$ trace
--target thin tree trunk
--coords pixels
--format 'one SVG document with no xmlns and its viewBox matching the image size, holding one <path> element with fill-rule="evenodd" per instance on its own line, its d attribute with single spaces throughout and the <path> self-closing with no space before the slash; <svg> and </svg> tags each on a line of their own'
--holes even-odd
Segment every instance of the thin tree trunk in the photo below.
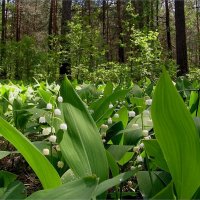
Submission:
<svg viewBox="0 0 200 200">
<path fill-rule="evenodd" d="M 17 42 L 20 41 L 20 34 L 21 30 L 19 29 L 21 29 L 20 20 L 20 0 L 16 0 L 15 4 L 16 3 L 15 7 L 16 9 L 16 40 Z"/>
<path fill-rule="evenodd" d="M 159 0 L 157 0 L 156 3 L 156 26 L 158 30 L 159 27 Z"/>
<path fill-rule="evenodd" d="M 177 64 L 179 68 L 177 74 L 177 76 L 181 76 L 186 74 L 189 71 L 188 66 L 187 53 L 186 36 L 185 21 L 184 4 L 184 0 L 180 1 L 181 0 L 175 0 L 175 17 L 176 35 L 176 50 Z"/>
<path fill-rule="evenodd" d="M 132 2 L 134 7 L 135 7 L 136 13 L 138 14 L 139 18 L 137 24 L 138 27 L 141 31 L 144 27 L 144 4 L 143 0 L 142 1 L 140 0 L 136 0 Z"/>
<path fill-rule="evenodd" d="M 67 23 L 71 20 L 71 12 L 72 0 L 62 0 L 62 11 L 61 26 L 62 42 L 61 40 L 62 49 L 66 51 L 66 52 L 70 52 L 70 47 L 68 41 L 66 41 L 65 36 L 70 31 Z M 60 70 L 60 77 L 62 78 L 65 73 L 70 80 L 71 80 L 71 60 L 69 54 L 68 57 L 64 59 L 61 65 Z"/>
<path fill-rule="evenodd" d="M 197 34 L 197 65 L 200 66 L 200 34 L 199 19 L 199 9 L 200 9 L 198 4 L 198 0 L 196 0 L 196 20 Z"/>
<path fill-rule="evenodd" d="M 154 30 L 154 0 L 151 0 L 150 3 L 150 29 L 153 30 Z"/>
<path fill-rule="evenodd" d="M 110 28 L 109 30 L 110 25 L 108 24 L 110 24 L 109 17 L 109 0 L 107 0 L 107 7 L 106 16 L 107 20 L 106 27 L 106 42 L 108 46 L 108 49 L 110 49 L 110 36 L 109 38 L 110 34 L 109 35 Z M 111 60 L 110 59 L 110 53 L 108 52 L 110 52 L 109 50 L 106 54 L 107 61 Z"/>
<path fill-rule="evenodd" d="M 20 12 L 21 14 L 20 3 L 21 3 L 20 0 L 16 0 L 15 2 L 16 16 L 16 20 L 15 18 L 16 22 L 15 26 L 16 36 L 16 42 L 19 42 L 21 37 L 21 22 L 20 18 L 21 20 Z M 20 79 L 19 59 L 16 56 L 15 71 L 15 79 L 18 80 Z"/>
<path fill-rule="evenodd" d="M 123 31 L 122 24 L 122 20 L 121 5 L 121 0 L 117 0 L 117 16 L 118 32 L 118 37 L 119 41 L 118 48 L 118 58 L 120 63 L 124 63 L 125 61 L 125 56 L 124 47 L 122 45 L 124 41 L 123 42 L 123 37 L 122 35 Z"/>
<path fill-rule="evenodd" d="M 102 26 L 103 24 L 102 28 L 103 30 L 102 29 L 104 41 L 106 38 L 106 0 L 103 0 L 102 13 Z"/>
<path fill-rule="evenodd" d="M 169 7 L 168 0 L 165 0 L 166 15 L 166 27 L 167 41 L 168 54 L 169 58 L 172 58 L 172 49 L 171 38 L 170 23 L 170 18 Z"/>
<path fill-rule="evenodd" d="M 106 17 L 106 15 L 108 11 L 107 4 L 106 0 L 103 0 L 102 13 L 102 28 L 103 38 L 106 45 L 107 47 L 108 45 L 108 39 L 107 28 L 109 27 L 106 27 L 106 19 L 108 22 L 108 17 Z M 107 62 L 109 59 L 108 51 L 106 51 L 106 56 L 105 54 L 106 60 Z M 107 11 L 106 9 L 107 7 Z"/>
<path fill-rule="evenodd" d="M 2 27 L 1 38 L 2 44 L 5 44 L 6 40 L 6 34 L 5 36 L 6 31 L 5 33 L 6 27 L 6 7 L 5 0 L 2 0 Z"/>
<path fill-rule="evenodd" d="M 49 35 L 53 35 L 54 34 L 56 35 L 58 31 L 57 22 L 57 0 L 51 0 L 50 10 L 49 21 Z"/>
<path fill-rule="evenodd" d="M 1 54 L 0 63 L 2 64 L 3 59 L 5 55 L 5 51 L 6 37 L 6 5 L 5 0 L 2 0 L 2 25 L 1 40 L 1 45 L 2 43 L 1 48 Z M 6 74 L 5 75 L 6 77 Z"/>
</svg>

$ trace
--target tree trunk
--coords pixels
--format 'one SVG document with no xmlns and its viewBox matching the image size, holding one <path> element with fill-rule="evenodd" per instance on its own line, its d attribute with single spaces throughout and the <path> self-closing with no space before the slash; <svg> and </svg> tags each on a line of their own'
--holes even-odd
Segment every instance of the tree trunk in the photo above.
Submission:
<svg viewBox="0 0 200 200">
<path fill-rule="evenodd" d="M 57 22 L 57 0 L 51 0 L 50 10 L 49 21 L 49 35 L 56 35 L 58 31 Z"/>
<path fill-rule="evenodd" d="M 20 41 L 20 34 L 21 30 L 20 32 L 21 27 L 20 22 L 20 0 L 16 0 L 15 2 L 16 6 L 15 4 L 16 14 L 16 40 L 17 42 Z"/>
<path fill-rule="evenodd" d="M 197 54 L 196 58 L 198 58 L 196 60 L 197 66 L 200 66 L 200 35 L 199 20 L 199 9 L 200 9 L 198 4 L 198 0 L 196 0 L 196 20 L 197 34 L 197 50 L 196 54 Z"/>
<path fill-rule="evenodd" d="M 68 21 L 71 20 L 71 12 L 72 0 L 62 0 L 62 11 L 61 26 L 62 42 L 61 40 L 62 48 L 62 49 L 68 52 L 70 51 L 70 47 L 68 41 L 66 41 L 65 36 L 70 30 L 69 31 Z M 60 69 L 60 73 L 61 79 L 65 73 L 71 81 L 71 60 L 69 54 L 68 57 L 64 59 L 61 65 Z"/>
<path fill-rule="evenodd" d="M 156 3 L 156 27 L 158 30 L 159 26 L 159 0 L 157 0 Z"/>
<path fill-rule="evenodd" d="M 17 24 L 15 24 L 16 28 L 15 26 L 16 36 L 16 41 L 19 42 L 21 37 L 21 12 L 19 11 L 21 11 L 20 7 L 21 9 L 20 4 L 20 0 L 16 0 L 15 3 L 15 7 L 16 11 L 15 15 L 16 15 L 15 23 Z M 16 58 L 15 69 L 15 78 L 16 80 L 20 80 L 20 71 L 19 66 L 20 68 L 19 64 L 19 60 L 20 59 Z"/>
<path fill-rule="evenodd" d="M 177 64 L 179 68 L 178 69 L 177 76 L 181 76 L 186 74 L 189 70 L 188 69 L 187 50 L 186 39 L 185 20 L 184 5 L 184 0 L 180 1 L 181 0 L 175 0 L 175 17 L 176 35 L 176 50 Z"/>
<path fill-rule="evenodd" d="M 142 30 L 144 27 L 144 2 L 140 0 L 135 0 L 137 1 L 132 1 L 134 8 L 135 6 L 136 13 L 137 13 L 139 18 L 138 21 L 137 25 L 140 30 Z"/>
<path fill-rule="evenodd" d="M 120 63 L 124 63 L 125 62 L 124 47 L 121 45 L 124 43 L 122 33 L 123 33 L 122 22 L 121 4 L 121 0 L 117 0 L 117 16 L 118 32 L 118 37 L 119 41 L 118 48 L 118 60 Z"/>
<path fill-rule="evenodd" d="M 106 40 L 106 0 L 103 0 L 102 13 L 102 22 L 103 26 L 102 28 L 103 30 L 102 29 L 103 35 L 104 40 Z"/>
<path fill-rule="evenodd" d="M 150 3 L 150 29 L 153 30 L 154 30 L 155 26 L 154 28 L 154 0 L 151 0 Z"/>
<path fill-rule="evenodd" d="M 106 27 L 106 19 L 108 22 L 108 17 L 107 19 L 106 15 L 108 11 L 108 8 L 107 9 L 106 11 L 106 7 L 109 7 L 108 6 L 106 0 L 103 0 L 102 11 L 102 28 L 103 38 L 106 45 L 108 45 L 108 37 L 107 39 L 108 35 L 107 33 L 108 31 L 108 27 Z M 106 56 L 105 54 L 106 60 L 107 62 L 109 59 L 108 51 L 106 51 Z"/>
<path fill-rule="evenodd" d="M 1 38 L 2 44 L 5 44 L 6 40 L 6 34 L 5 36 L 6 30 L 6 7 L 5 0 L 2 0 L 2 29 Z"/>
<path fill-rule="evenodd" d="M 5 46 L 6 42 L 6 7 L 5 0 L 2 0 L 2 25 L 1 40 L 1 50 L 0 48 L 1 54 L 0 63 L 2 64 L 3 59 L 5 55 L 5 50 L 6 50 Z M 1 73 L 1 78 L 6 78 L 6 71 L 5 69 L 3 73 Z"/>
<path fill-rule="evenodd" d="M 166 15 L 166 27 L 167 41 L 168 56 L 170 58 L 172 58 L 172 49 L 171 38 L 170 23 L 170 16 L 169 9 L 168 0 L 165 0 Z"/>
</svg>

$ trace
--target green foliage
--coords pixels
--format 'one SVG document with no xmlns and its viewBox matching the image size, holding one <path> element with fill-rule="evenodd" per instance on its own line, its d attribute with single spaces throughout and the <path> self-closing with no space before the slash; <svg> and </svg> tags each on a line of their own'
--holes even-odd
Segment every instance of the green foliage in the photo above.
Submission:
<svg viewBox="0 0 200 200">
<path fill-rule="evenodd" d="M 128 65 L 130 69 L 130 73 L 133 80 L 138 81 L 145 77 L 149 77 L 152 81 L 153 80 L 160 74 L 161 70 L 161 46 L 159 41 L 158 38 L 159 33 L 155 31 L 149 30 L 141 30 L 135 26 L 136 20 L 137 15 L 135 15 L 135 12 L 133 7 L 131 1 L 127 4 L 126 11 L 127 18 L 124 22 L 125 32 L 128 33 L 129 37 L 129 39 L 128 37 L 129 42 L 126 47 L 127 49 L 127 65 Z"/>
<path fill-rule="evenodd" d="M 70 59 L 73 70 L 74 75 L 72 75 L 78 79 L 78 80 L 82 80 L 81 73 L 83 69 L 90 71 L 88 72 L 95 71 L 98 66 L 104 62 L 105 58 L 104 59 L 105 49 L 103 45 L 103 41 L 101 37 L 100 32 L 97 27 L 89 25 L 86 25 L 84 20 L 81 15 L 82 14 L 78 12 L 73 18 L 69 24 L 68 24 L 70 31 L 71 32 L 66 35 L 67 46 L 68 44 L 70 48 L 70 52 L 63 52 L 66 57 L 70 57 Z"/>
<path fill-rule="evenodd" d="M 165 158 L 175 186 L 178 198 L 182 199 L 183 198 L 190 199 L 194 194 L 198 188 L 200 184 L 199 179 L 200 172 L 199 167 L 200 162 L 199 155 L 200 150 L 199 137 L 193 120 L 190 114 L 181 98 L 177 92 L 170 79 L 165 69 L 157 85 L 154 96 L 152 110 L 152 115 L 156 137 L 161 148 L 163 152 Z M 195 176 L 191 173 L 192 171 L 195 172 Z"/>
<path fill-rule="evenodd" d="M 17 85 L 12 83 L 0 85 L 0 92 L 2 96 L 0 105 L 1 115 L 6 121 L 0 118 L 0 134 L 13 144 L 24 157 L 35 172 L 43 185 L 44 190 L 37 192 L 29 197 L 29 199 L 47 197 L 54 195 L 55 199 L 61 194 L 66 198 L 74 196 L 74 198 L 80 195 L 80 187 L 90 191 L 84 195 L 103 199 L 133 196 L 140 192 L 144 198 L 161 199 L 187 198 L 191 198 L 194 194 L 198 196 L 199 181 L 198 176 L 199 161 L 198 157 L 199 147 L 199 98 L 198 89 L 192 88 L 200 86 L 196 83 L 191 84 L 186 78 L 177 78 L 176 87 L 180 93 L 178 94 L 166 71 L 164 71 L 155 89 L 154 84 L 147 78 L 137 84 L 130 85 L 128 89 L 110 82 L 106 84 L 84 84 L 80 85 L 76 82 L 70 83 L 66 78 L 61 86 L 42 82 L 31 86 Z M 0 178 L 7 184 L 0 189 L 1 194 L 10 197 L 15 193 L 19 193 L 24 188 L 23 184 L 15 182 L 15 177 L 7 181 L 4 175 Z M 0 152 L 2 158 L 8 155 L 15 152 L 5 151 Z M 188 170 L 195 170 L 196 176 L 188 174 Z M 66 123 L 66 128 L 62 131 L 61 124 Z M 90 180 L 89 188 L 85 180 Z M 152 95 L 153 97 L 153 108 L 151 109 Z M 137 177 L 138 187 L 134 184 Z M 122 190 L 127 187 L 128 192 Z M 136 178 L 132 176 L 137 172 Z M 71 192 L 65 189 L 69 187 Z M 193 121 L 191 115 L 195 117 Z M 56 138 L 52 142 L 51 138 Z M 153 123 L 151 118 L 152 111 Z M 31 142 L 27 137 L 31 138 Z"/>
<path fill-rule="evenodd" d="M 60 185 L 61 183 L 60 179 L 57 173 L 53 167 L 49 162 L 35 146 L 21 133 L 13 127 L 7 122 L 1 118 L 0 119 L 0 125 L 1 123 L 0 130 L 0 134 L 4 136 L 9 142 L 11 142 L 24 157 L 33 169 L 39 178 L 44 188 L 53 188 Z"/>
<path fill-rule="evenodd" d="M 63 138 L 60 144 L 63 155 L 69 165 L 75 174 L 79 177 L 83 177 L 89 175 L 96 174 L 100 178 L 100 182 L 108 178 L 108 167 L 106 155 L 105 151 L 102 144 L 98 130 L 95 124 L 88 111 L 81 100 L 75 92 L 72 87 L 68 80 L 64 80 L 60 91 L 63 98 L 63 103 L 59 106 L 63 114 L 61 119 L 66 122 L 69 126 L 68 131 L 63 134 Z M 58 125 L 59 128 L 60 121 Z M 95 158 L 99 157 L 99 159 Z"/>
<path fill-rule="evenodd" d="M 14 41 L 9 41 L 5 44 L 6 45 L 1 47 L 5 49 L 5 55 L 3 56 L 1 70 L 1 76 L 2 78 L 15 79 L 31 80 L 35 75 L 39 79 L 50 78 L 58 76 L 59 62 L 59 57 L 55 51 L 53 51 L 47 52 L 38 48 L 33 38 L 27 36 L 22 38 L 22 40 L 18 42 Z"/>
<path fill-rule="evenodd" d="M 50 199 L 54 199 L 56 200 L 65 199 L 83 199 L 85 200 L 92 199 L 94 195 L 94 193 L 97 187 L 98 179 L 95 177 L 87 177 L 85 178 L 79 179 L 79 180 L 64 184 L 62 186 L 58 187 L 55 189 L 39 191 L 31 195 L 31 196 L 25 199 L 30 200 Z"/>
</svg>

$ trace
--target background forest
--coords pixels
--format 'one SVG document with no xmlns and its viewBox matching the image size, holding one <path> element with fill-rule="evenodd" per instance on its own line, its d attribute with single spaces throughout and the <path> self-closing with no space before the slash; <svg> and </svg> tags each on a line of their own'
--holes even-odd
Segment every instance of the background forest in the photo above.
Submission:
<svg viewBox="0 0 200 200">
<path fill-rule="evenodd" d="M 0 65 L 0 79 L 32 80 L 33 78 L 55 80 L 66 73 L 70 79 L 77 79 L 79 82 L 88 80 L 93 81 L 111 80 L 122 83 L 129 80 L 138 81 L 146 77 L 155 80 L 159 75 L 163 65 L 170 71 L 172 77 L 183 75 L 190 71 L 189 76 L 190 79 L 195 79 L 200 76 L 199 66 L 200 56 L 200 39 L 199 20 L 200 4 L 199 0 L 176 1 L 170 0 L 94 0 L 1 0 L 1 9 L 0 28 L 1 32 Z"/>
</svg>

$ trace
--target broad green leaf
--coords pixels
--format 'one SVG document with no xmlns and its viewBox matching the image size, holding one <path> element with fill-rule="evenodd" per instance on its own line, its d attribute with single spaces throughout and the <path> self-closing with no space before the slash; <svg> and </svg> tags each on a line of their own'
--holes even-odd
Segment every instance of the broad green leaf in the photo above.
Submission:
<svg viewBox="0 0 200 200">
<path fill-rule="evenodd" d="M 68 130 L 63 135 L 63 139 L 60 144 L 63 156 L 69 166 L 72 170 L 76 176 L 82 177 L 90 175 L 95 174 L 100 178 L 100 182 L 108 178 L 108 166 L 106 154 L 100 135 L 94 121 L 83 103 L 80 98 L 74 90 L 69 81 L 65 79 L 62 84 L 60 93 L 63 98 L 63 102 L 60 106 L 63 114 L 62 119 L 66 122 L 68 126 Z"/>
<path fill-rule="evenodd" d="M 156 88 L 153 100 L 152 111 L 152 115 L 156 137 L 160 146 L 162 150 L 170 172 L 174 181 L 177 194 L 179 199 L 190 199 L 198 188 L 200 184 L 199 178 L 200 176 L 200 161 L 199 157 L 200 149 L 199 137 L 193 120 L 183 101 L 176 90 L 166 70 L 164 70 L 162 75 L 156 87 Z"/>
<path fill-rule="evenodd" d="M 119 168 L 114 158 L 109 151 L 106 151 L 107 158 L 110 170 L 113 176 L 117 176 L 119 173 Z"/>
<path fill-rule="evenodd" d="M 132 94 L 134 94 L 132 95 L 139 98 L 143 96 L 143 91 L 139 86 L 135 84 L 130 92 Z"/>
<path fill-rule="evenodd" d="M 19 181 L 14 181 L 16 182 L 12 182 L 7 188 L 4 194 L 0 197 L 1 199 L 2 200 L 16 200 L 16 199 L 18 200 L 25 199 L 27 195 L 26 196 L 26 191 L 25 187 L 23 183 Z"/>
<path fill-rule="evenodd" d="M 145 200 L 152 197 L 162 190 L 166 186 L 164 182 L 159 178 L 159 174 L 165 173 L 163 172 L 156 172 L 158 171 L 153 172 L 143 171 L 139 171 L 136 175 L 138 182 L 139 188 L 141 193 Z"/>
<path fill-rule="evenodd" d="M 136 116 L 129 122 L 126 128 L 129 129 L 127 128 L 132 128 L 133 123 L 134 124 L 138 124 L 140 128 L 141 127 L 143 129 L 149 130 L 148 131 L 152 129 L 153 125 L 151 118 L 151 117 L 148 113 L 148 115 L 143 112 L 143 113 Z"/>
<path fill-rule="evenodd" d="M 114 118 L 113 116 L 113 122 L 123 121 L 122 122 L 124 128 L 125 128 L 128 122 L 128 112 L 127 108 L 123 106 L 124 107 L 122 107 L 118 110 L 117 114 L 119 114 L 119 118 Z"/>
<path fill-rule="evenodd" d="M 18 151 L 22 154 L 31 167 L 33 169 L 40 180 L 42 184 L 45 189 L 49 188 L 53 188 L 59 186 L 61 183 L 60 177 L 54 168 L 50 163 L 34 145 L 20 132 L 3 119 L 1 117 L 0 119 L 0 134 L 7 140 L 15 146 Z"/>
<path fill-rule="evenodd" d="M 9 155 L 11 152 L 7 151 L 0 151 L 0 159 L 1 159 Z"/>
<path fill-rule="evenodd" d="M 49 91 L 45 91 L 44 89 L 40 88 L 38 89 L 38 93 L 44 101 L 46 103 L 50 103 L 54 104 L 55 100 L 55 98 L 51 92 Z"/>
<path fill-rule="evenodd" d="M 109 104 L 112 103 L 114 104 L 116 100 L 121 99 L 119 98 L 123 98 L 124 99 L 126 95 L 129 91 L 130 90 L 118 90 L 120 91 L 115 91 L 110 95 L 105 98 L 102 98 L 105 100 L 101 100 L 101 104 L 96 104 L 96 106 L 91 108 L 95 111 L 94 112 L 93 117 L 95 121 L 99 121 L 103 118 L 102 117 L 106 118 L 105 113 L 108 109 L 109 111 Z M 109 116 L 108 114 L 107 118 Z"/>
<path fill-rule="evenodd" d="M 63 184 L 73 181 L 78 180 L 78 178 L 76 177 L 71 169 L 68 170 L 62 175 L 61 180 Z"/>
<path fill-rule="evenodd" d="M 140 113 L 144 110 L 146 106 L 145 103 L 144 98 L 132 97 L 130 100 L 133 105 L 134 105 L 135 109 L 139 110 L 138 111 L 138 113 Z"/>
<path fill-rule="evenodd" d="M 116 123 L 111 126 L 108 130 L 106 134 L 106 139 L 105 137 L 106 141 L 108 141 L 115 136 L 116 136 L 119 131 L 123 130 L 123 125 L 121 121 L 120 121 Z"/>
<path fill-rule="evenodd" d="M 194 120 L 195 125 L 197 129 L 197 131 L 199 135 L 200 138 L 200 118 L 198 117 L 196 117 L 192 120 Z"/>
<path fill-rule="evenodd" d="M 119 165 L 123 166 L 124 165 L 129 161 L 131 160 L 134 154 L 134 152 L 126 152 L 124 156 L 118 161 Z"/>
<path fill-rule="evenodd" d="M 14 174 L 6 171 L 0 171 L 0 189 L 1 187 L 5 188 L 11 183 L 16 180 L 17 176 L 17 175 Z"/>
<path fill-rule="evenodd" d="M 165 161 L 163 153 L 157 141 L 158 140 L 153 139 L 151 140 L 143 140 L 143 142 L 145 146 L 145 151 L 146 149 L 147 154 L 150 158 L 151 159 L 153 160 L 158 167 L 166 171 L 167 172 L 169 171 L 166 161 Z"/>
<path fill-rule="evenodd" d="M 168 185 L 162 190 L 153 197 L 150 199 L 154 200 L 152 199 L 156 199 L 161 200 L 159 199 L 175 200 L 176 198 L 174 194 L 173 187 L 173 182 L 172 182 Z"/>
<path fill-rule="evenodd" d="M 135 175 L 135 174 L 138 170 L 137 168 L 131 171 L 125 172 L 113 178 L 106 180 L 98 185 L 96 192 L 95 191 L 96 196 L 97 196 L 108 190 L 110 188 L 114 187 L 115 185 L 119 185 L 121 183 L 125 181 L 131 177 Z"/>
<path fill-rule="evenodd" d="M 104 96 L 108 96 L 112 94 L 113 90 L 113 84 L 110 82 L 109 81 L 106 85 L 106 86 L 104 90 Z"/>
<path fill-rule="evenodd" d="M 144 137 L 142 131 L 142 129 L 141 128 L 137 129 L 134 130 L 133 128 L 130 128 L 123 130 L 118 133 L 123 133 L 124 135 L 124 145 L 137 145 L 138 141 Z"/>
<path fill-rule="evenodd" d="M 192 91 L 190 95 L 189 105 L 190 111 L 193 117 L 194 116 L 198 116 L 196 115 L 200 112 L 199 105 L 200 102 L 198 92 L 194 91 Z"/>
<path fill-rule="evenodd" d="M 44 190 L 33 193 L 32 195 L 25 199 L 28 200 L 35 200 L 50 199 L 55 200 L 74 199 L 78 199 L 87 200 L 92 199 L 93 196 L 97 186 L 98 181 L 97 178 L 93 177 L 87 177 L 68 183 L 64 184 L 54 189 Z"/>
<path fill-rule="evenodd" d="M 200 198 L 200 187 L 199 187 L 192 198 L 192 199 L 199 200 Z"/>
<path fill-rule="evenodd" d="M 112 145 L 108 148 L 108 152 L 113 156 L 116 161 L 120 161 L 126 153 L 127 152 L 132 148 L 132 146 L 124 145 Z"/>
</svg>

